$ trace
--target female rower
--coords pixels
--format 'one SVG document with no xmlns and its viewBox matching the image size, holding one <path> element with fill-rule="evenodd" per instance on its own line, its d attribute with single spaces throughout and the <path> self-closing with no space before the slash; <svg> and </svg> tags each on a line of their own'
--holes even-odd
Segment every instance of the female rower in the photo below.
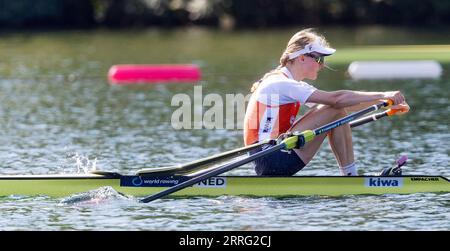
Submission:
<svg viewBox="0 0 450 251">
<path fill-rule="evenodd" d="M 298 32 L 290 39 L 280 59 L 280 65 L 270 72 L 252 86 L 252 95 L 244 118 L 244 144 L 248 145 L 271 138 L 276 139 L 281 133 L 314 129 L 345 116 L 349 113 L 390 98 L 396 106 L 400 106 L 407 111 L 409 107 L 400 91 L 368 92 L 346 90 L 328 91 L 320 90 L 302 80 L 306 79 L 315 80 L 319 72 L 324 66 L 324 58 L 333 54 L 336 50 L 330 47 L 324 37 L 318 34 L 311 29 L 306 29 Z M 357 175 L 357 166 L 355 162 L 352 141 L 352 132 L 350 126 L 347 124 L 336 128 L 327 134 L 320 135 L 300 149 L 295 149 L 291 151 L 280 151 L 254 161 L 255 170 L 258 175 L 287 176 L 293 175 L 307 165 L 317 152 L 326 136 L 338 163 L 341 175 L 350 176 Z M 301 105 L 305 105 L 310 108 L 299 120 L 294 121 Z"/>
</svg>

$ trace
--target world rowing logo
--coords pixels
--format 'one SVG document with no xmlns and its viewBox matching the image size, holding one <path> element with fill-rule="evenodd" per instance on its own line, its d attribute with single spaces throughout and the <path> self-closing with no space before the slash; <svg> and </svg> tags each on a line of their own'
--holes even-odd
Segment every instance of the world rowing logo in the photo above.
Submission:
<svg viewBox="0 0 450 251">
<path fill-rule="evenodd" d="M 132 184 L 135 186 L 141 186 L 143 183 L 143 181 L 141 177 L 139 176 L 136 177 L 132 179 Z"/>
</svg>

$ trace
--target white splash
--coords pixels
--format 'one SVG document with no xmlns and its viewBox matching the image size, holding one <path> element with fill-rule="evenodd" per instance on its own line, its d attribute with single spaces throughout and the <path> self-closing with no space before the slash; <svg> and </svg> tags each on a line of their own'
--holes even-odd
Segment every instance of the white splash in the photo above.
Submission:
<svg viewBox="0 0 450 251">
<path fill-rule="evenodd" d="M 107 201 L 114 200 L 127 199 L 131 198 L 117 191 L 109 186 L 105 187 L 101 187 L 97 189 L 85 192 L 72 195 L 65 198 L 60 201 L 60 204 L 98 204 L 103 203 Z"/>
<path fill-rule="evenodd" d="M 87 173 L 90 171 L 95 171 L 97 167 L 97 158 L 93 159 L 95 160 L 91 160 L 87 157 L 76 153 L 70 158 L 75 161 L 74 166 L 76 167 L 77 171 L 77 173 Z"/>
</svg>

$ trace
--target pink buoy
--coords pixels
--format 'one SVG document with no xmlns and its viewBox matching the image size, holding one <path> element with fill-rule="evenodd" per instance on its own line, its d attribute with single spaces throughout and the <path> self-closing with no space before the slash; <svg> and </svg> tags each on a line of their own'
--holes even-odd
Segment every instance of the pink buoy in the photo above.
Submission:
<svg viewBox="0 0 450 251">
<path fill-rule="evenodd" d="M 197 65 L 187 64 L 159 65 L 148 65 L 128 64 L 126 65 L 115 65 L 110 68 L 108 74 L 109 81 L 113 84 L 123 84 L 146 83 L 178 82 L 194 82 L 200 80 L 201 75 L 199 67 Z"/>
</svg>

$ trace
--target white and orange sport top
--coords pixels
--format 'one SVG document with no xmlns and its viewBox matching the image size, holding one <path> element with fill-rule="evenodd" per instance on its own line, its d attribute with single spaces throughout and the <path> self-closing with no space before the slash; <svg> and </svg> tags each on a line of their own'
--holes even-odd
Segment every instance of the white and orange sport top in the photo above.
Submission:
<svg viewBox="0 0 450 251">
<path fill-rule="evenodd" d="M 306 105 L 310 107 L 315 104 L 306 102 L 310 95 L 318 89 L 302 81 L 296 81 L 286 67 L 283 67 L 280 74 L 273 74 L 263 79 L 258 87 L 251 97 L 247 108 L 244 120 L 244 141 L 245 145 L 249 145 L 261 141 L 268 139 L 276 139 L 282 133 L 286 132 L 293 124 L 299 111 L 301 105 Z"/>
</svg>

